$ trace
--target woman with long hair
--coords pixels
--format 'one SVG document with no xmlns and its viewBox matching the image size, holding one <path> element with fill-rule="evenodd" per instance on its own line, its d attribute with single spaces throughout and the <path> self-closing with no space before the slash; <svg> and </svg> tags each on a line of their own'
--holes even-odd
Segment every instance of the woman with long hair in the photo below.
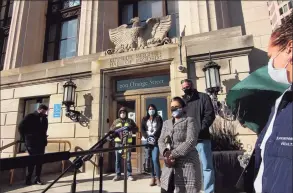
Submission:
<svg viewBox="0 0 293 193">
<path fill-rule="evenodd" d="M 161 135 L 158 142 L 160 151 L 163 156 L 164 156 L 165 166 L 162 170 L 161 185 L 161 193 L 173 193 L 175 189 L 177 193 L 196 193 L 200 192 L 201 188 L 201 172 L 198 152 L 195 147 L 197 142 L 199 132 L 199 128 L 196 128 L 195 123 L 195 119 L 191 117 L 187 117 L 184 111 L 185 104 L 182 98 L 178 97 L 174 97 L 171 102 L 172 118 L 164 122 L 162 130 Z"/>
<path fill-rule="evenodd" d="M 154 186 L 156 185 L 160 186 L 161 168 L 160 169 L 159 154 L 159 150 L 157 142 L 160 136 L 162 128 L 163 121 L 161 116 L 159 115 L 156 107 L 154 104 L 150 104 L 147 109 L 147 115 L 142 119 L 141 126 L 141 131 L 143 136 L 141 140 L 145 141 L 150 137 L 154 137 L 155 141 L 155 145 L 153 147 L 149 147 L 149 149 L 147 149 L 146 154 L 147 156 L 151 156 L 151 161 L 150 159 L 151 165 L 151 179 L 150 186 Z"/>
</svg>

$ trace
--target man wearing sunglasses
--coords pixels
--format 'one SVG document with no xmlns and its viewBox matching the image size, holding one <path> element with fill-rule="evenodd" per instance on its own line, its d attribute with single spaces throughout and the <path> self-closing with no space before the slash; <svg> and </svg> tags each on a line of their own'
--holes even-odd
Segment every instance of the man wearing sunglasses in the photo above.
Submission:
<svg viewBox="0 0 293 193">
<path fill-rule="evenodd" d="M 184 92 L 183 98 L 186 104 L 185 110 L 188 117 L 193 117 L 196 121 L 196 127 L 200 129 L 200 133 L 198 139 L 198 143 L 196 147 L 202 164 L 202 170 L 204 186 L 204 193 L 214 193 L 214 186 L 215 180 L 213 164 L 211 145 L 210 135 L 209 128 L 212 124 L 215 119 L 215 114 L 211 99 L 207 94 L 199 92 L 195 89 L 191 80 L 186 79 L 181 81 L 181 85 Z"/>
</svg>

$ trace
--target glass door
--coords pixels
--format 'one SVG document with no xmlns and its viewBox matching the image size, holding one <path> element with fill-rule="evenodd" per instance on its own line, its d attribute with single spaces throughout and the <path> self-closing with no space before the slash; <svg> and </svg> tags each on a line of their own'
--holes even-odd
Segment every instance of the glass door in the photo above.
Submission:
<svg viewBox="0 0 293 193">
<path fill-rule="evenodd" d="M 140 127 L 140 97 L 138 94 L 138 96 L 118 97 L 115 102 L 116 102 L 116 110 L 114 111 L 115 115 L 114 114 L 112 122 L 116 119 L 118 118 L 118 112 L 121 107 L 125 107 L 127 109 L 128 113 L 128 118 L 132 119 L 136 124 L 139 129 Z M 131 150 L 131 158 L 133 174 L 138 172 L 138 155 L 140 152 L 140 148 L 136 148 Z M 138 138 L 140 138 L 140 133 L 138 132 L 132 135 L 133 140 L 132 145 L 141 144 L 139 143 L 138 142 Z M 122 163 L 121 168 L 123 168 L 123 164 Z"/>
<path fill-rule="evenodd" d="M 147 108 L 150 104 L 154 104 L 158 109 L 158 113 L 163 119 L 163 121 L 167 120 L 170 116 L 170 111 L 169 102 L 171 98 L 169 93 L 160 93 L 162 94 L 157 94 L 139 95 L 131 96 L 117 97 L 114 103 L 115 109 L 112 114 L 111 123 L 112 124 L 114 120 L 118 118 L 118 112 L 121 107 L 125 107 L 128 111 L 128 117 L 134 120 L 140 131 L 134 134 L 133 135 L 133 145 L 138 145 L 142 143 L 141 128 L 141 121 L 144 116 L 146 116 Z M 132 167 L 133 173 L 143 173 L 143 165 L 145 161 L 145 148 L 137 148 L 132 150 L 131 159 L 132 163 Z M 110 170 L 114 170 L 114 161 L 112 161 Z M 160 158 L 161 166 L 163 163 L 163 157 Z M 115 156 L 113 155 L 111 156 L 111 160 L 115 160 Z M 121 167 L 123 168 L 123 164 Z"/>
</svg>

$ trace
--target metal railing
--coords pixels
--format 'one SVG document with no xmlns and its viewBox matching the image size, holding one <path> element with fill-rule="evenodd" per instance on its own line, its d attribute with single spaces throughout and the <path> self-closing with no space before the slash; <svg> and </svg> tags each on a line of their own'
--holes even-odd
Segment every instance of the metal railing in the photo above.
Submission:
<svg viewBox="0 0 293 193">
<path fill-rule="evenodd" d="M 14 146 L 13 155 L 12 157 L 16 157 L 18 155 L 16 154 L 21 154 L 16 152 L 19 146 L 22 142 L 23 141 L 18 140 L 13 142 L 12 142 L 1 147 L 0 148 L 0 153 L 2 153 L 2 151 L 10 147 Z M 64 146 L 63 151 L 70 151 L 71 149 L 71 145 L 70 141 L 64 140 L 48 140 L 48 144 L 53 143 L 58 143 L 59 145 L 59 152 L 61 149 L 61 145 L 63 142 Z M 14 169 L 11 169 L 10 171 L 9 184 L 12 185 L 13 183 L 14 173 Z M 64 160 L 61 161 L 62 167 L 62 172 L 64 172 L 65 165 L 66 161 Z M 68 150 L 65 149 L 67 149 L 67 145 L 69 146 Z"/>
</svg>

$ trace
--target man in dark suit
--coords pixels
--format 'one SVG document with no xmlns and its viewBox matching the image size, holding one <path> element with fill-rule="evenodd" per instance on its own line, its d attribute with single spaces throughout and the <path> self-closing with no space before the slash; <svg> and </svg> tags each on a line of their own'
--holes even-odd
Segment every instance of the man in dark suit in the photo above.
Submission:
<svg viewBox="0 0 293 193">
<path fill-rule="evenodd" d="M 47 136 L 48 122 L 46 113 L 48 110 L 48 106 L 42 104 L 38 106 L 38 110 L 33 113 L 26 115 L 19 125 L 19 132 L 21 136 L 21 137 L 24 141 L 29 155 L 33 155 L 44 154 L 45 150 L 45 148 L 47 145 Z M 34 169 L 34 167 L 36 167 L 36 176 L 34 182 L 36 184 L 42 184 L 40 177 L 42 168 L 42 164 L 39 164 L 35 166 L 34 165 L 28 167 L 28 173 L 26 177 L 26 185 L 30 185 L 32 184 L 31 179 Z"/>
<path fill-rule="evenodd" d="M 214 193 L 215 177 L 213 163 L 212 151 L 209 128 L 215 120 L 215 114 L 212 102 L 210 96 L 204 93 L 199 92 L 195 89 L 191 80 L 186 79 L 181 82 L 182 89 L 185 94 L 183 98 L 186 104 L 185 110 L 188 117 L 193 117 L 196 121 L 196 128 L 201 130 L 200 131 L 196 148 L 199 154 L 200 159 L 202 164 L 203 182 L 204 187 L 204 193 Z"/>
</svg>

